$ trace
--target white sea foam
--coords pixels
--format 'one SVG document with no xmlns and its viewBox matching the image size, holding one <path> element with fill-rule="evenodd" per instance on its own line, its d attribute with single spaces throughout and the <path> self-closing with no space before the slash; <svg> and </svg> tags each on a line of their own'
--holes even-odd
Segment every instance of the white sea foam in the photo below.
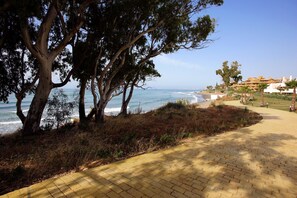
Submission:
<svg viewBox="0 0 297 198">
<path fill-rule="evenodd" d="M 5 122 L 0 122 L 0 125 L 5 125 L 16 124 L 20 124 L 23 122 L 19 121 L 9 121 Z"/>
<path fill-rule="evenodd" d="M 117 108 L 106 108 L 104 112 L 107 113 L 113 113 L 120 112 L 121 108 L 119 107 L 115 107 Z"/>
<path fill-rule="evenodd" d="M 191 104 L 199 102 L 198 101 L 198 97 L 194 95 L 191 96 L 195 99 L 192 99 L 190 102 Z"/>
<path fill-rule="evenodd" d="M 23 111 L 23 113 L 25 113 L 29 111 L 29 109 L 26 109 L 21 111 Z M 17 111 L 8 111 L 11 113 L 17 113 Z"/>
<path fill-rule="evenodd" d="M 186 95 L 192 98 L 191 100 L 190 98 L 190 102 L 191 104 L 201 102 L 205 100 L 201 97 L 203 96 L 198 95 L 194 92 L 173 92 L 175 93 L 183 95 Z"/>
</svg>

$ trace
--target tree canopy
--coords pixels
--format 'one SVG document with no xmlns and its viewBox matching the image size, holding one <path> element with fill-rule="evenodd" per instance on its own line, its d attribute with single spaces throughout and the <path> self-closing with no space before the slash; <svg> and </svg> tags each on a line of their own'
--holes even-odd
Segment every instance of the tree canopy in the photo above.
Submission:
<svg viewBox="0 0 297 198">
<path fill-rule="evenodd" d="M 216 70 L 216 75 L 220 75 L 221 76 L 224 83 L 226 89 L 230 86 L 235 83 L 237 83 L 242 80 L 241 71 L 239 68 L 241 65 L 236 61 L 232 62 L 230 67 L 229 65 L 228 67 L 228 61 L 224 61 L 226 62 L 223 62 L 222 69 L 220 69 Z"/>
<path fill-rule="evenodd" d="M 123 85 L 128 82 L 140 81 L 145 81 L 146 77 L 159 76 L 153 65 L 152 58 L 163 53 L 172 53 L 181 49 L 198 49 L 204 47 L 208 42 L 208 36 L 215 30 L 215 22 L 209 15 L 201 15 L 201 11 L 209 7 L 222 5 L 223 0 L 201 0 L 197 1 L 185 0 L 120 0 L 116 1 L 104 0 L 90 0 L 80 1 L 64 0 L 42 1 L 30 0 L 24 1 L 10 0 L 1 0 L 0 5 L 0 36 L 0 44 L 1 48 L 0 67 L 1 76 L 0 100 L 7 101 L 8 94 L 15 93 L 18 100 L 18 114 L 23 123 L 23 134 L 32 134 L 38 131 L 42 114 L 52 89 L 64 86 L 68 82 L 72 75 L 80 81 L 81 91 L 81 105 L 83 101 L 83 92 L 88 81 L 92 88 L 94 99 L 94 107 L 99 117 L 103 116 L 105 106 L 113 95 L 121 92 Z M 21 102 L 28 92 L 33 92 L 34 96 L 27 117 L 22 113 Z M 60 75 L 61 83 L 53 82 L 53 73 Z M 232 79 L 236 80 L 237 75 L 232 74 Z"/>
</svg>

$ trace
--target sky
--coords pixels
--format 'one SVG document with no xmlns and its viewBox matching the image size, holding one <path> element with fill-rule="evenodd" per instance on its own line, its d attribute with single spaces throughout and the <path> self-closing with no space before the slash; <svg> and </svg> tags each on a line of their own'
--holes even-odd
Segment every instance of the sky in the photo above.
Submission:
<svg viewBox="0 0 297 198">
<path fill-rule="evenodd" d="M 222 84 L 221 77 L 216 75 L 215 71 L 221 68 L 224 61 L 229 61 L 229 65 L 234 61 L 238 61 L 241 65 L 243 80 L 249 77 L 256 77 L 260 76 L 278 78 L 293 76 L 297 78 L 297 0 L 225 0 L 222 6 L 209 8 L 202 13 L 207 14 L 216 19 L 217 25 L 215 32 L 209 38 L 214 41 L 209 44 L 207 48 L 196 50 L 184 50 L 169 54 L 158 56 L 154 60 L 157 69 L 162 76 L 149 81 L 146 86 L 149 88 L 168 89 L 178 89 L 199 90 L 204 88 L 209 85 Z M 65 87 L 72 87 L 78 83 L 72 82 Z"/>
<path fill-rule="evenodd" d="M 243 80 L 249 77 L 255 77 L 260 76 L 278 78 L 293 76 L 297 78 L 297 0 L 226 0 L 222 6 L 209 8 L 204 13 L 209 15 L 217 21 L 216 31 L 209 38 L 213 40 L 207 48 L 189 51 L 183 50 L 172 54 L 159 56 L 154 59 L 156 66 L 162 77 L 154 79 L 147 83 L 147 87 L 165 89 L 189 89 L 194 90 L 202 89 L 209 85 L 214 85 L 217 83 L 222 83 L 220 76 L 216 76 L 215 71 L 221 68 L 224 61 L 229 61 L 229 65 L 234 61 L 238 61 L 241 65 Z"/>
</svg>

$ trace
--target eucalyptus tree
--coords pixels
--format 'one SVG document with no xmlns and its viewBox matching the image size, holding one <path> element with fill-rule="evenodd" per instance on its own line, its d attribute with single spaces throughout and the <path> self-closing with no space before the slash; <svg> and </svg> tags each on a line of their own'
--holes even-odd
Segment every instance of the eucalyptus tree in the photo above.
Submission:
<svg viewBox="0 0 297 198">
<path fill-rule="evenodd" d="M 84 1 L 64 1 L 60 0 L 44 1 L 29 0 L 25 1 L 8 0 L 0 2 L 1 14 L 8 14 L 13 17 L 12 24 L 17 24 L 12 28 L 18 36 L 14 38 L 25 47 L 25 51 L 29 51 L 32 58 L 37 64 L 32 68 L 31 79 L 23 84 L 29 85 L 24 87 L 25 92 L 35 86 L 34 91 L 34 96 L 29 109 L 27 116 L 22 116 L 23 126 L 23 134 L 26 135 L 32 134 L 38 131 L 41 119 L 49 94 L 53 88 L 64 86 L 69 80 L 73 70 L 71 68 L 67 74 L 67 68 L 68 64 L 64 64 L 66 58 L 67 50 L 66 46 L 71 43 L 75 35 L 84 22 L 85 11 L 92 2 L 104 4 L 103 0 L 101 1 L 88 0 Z M 61 73 L 62 82 L 58 83 L 53 83 L 52 72 Z M 19 75 L 24 77 L 29 70 L 26 69 Z M 1 37 L 1 46 L 7 41 Z M 18 53 L 19 49 L 14 52 Z M 57 63 L 64 63 L 62 64 L 55 64 Z"/>
<path fill-rule="evenodd" d="M 155 64 L 150 60 L 147 61 L 132 65 L 128 65 L 129 69 L 129 72 L 125 78 L 124 82 L 122 86 L 122 101 L 120 115 L 126 116 L 128 112 L 127 113 L 128 106 L 132 98 L 133 93 L 135 87 L 144 89 L 145 83 L 148 80 L 155 77 L 159 77 L 161 76 L 157 70 L 155 68 Z"/>
<path fill-rule="evenodd" d="M 17 114 L 22 122 L 23 124 L 25 120 L 25 116 L 23 113 L 21 105 L 22 100 L 26 95 L 29 92 L 34 90 L 34 85 L 36 81 L 36 61 L 33 60 L 21 39 L 19 28 L 20 24 L 15 14 L 8 10 L 0 12 L 0 76 L 0 101 L 9 102 L 8 98 L 10 94 L 15 94 L 17 100 L 16 104 L 17 110 Z M 6 2 L 5 6 L 1 7 L 2 9 L 6 8 L 7 9 L 12 5 L 8 2 Z"/>
<path fill-rule="evenodd" d="M 209 34 L 214 31 L 215 25 L 214 20 L 207 16 L 199 16 L 201 11 L 211 5 L 221 5 L 223 1 L 216 0 L 210 1 L 203 0 L 197 1 L 181 0 L 163 0 L 159 1 L 155 0 L 146 1 L 136 0 L 128 0 L 124 1 L 116 1 L 107 8 L 105 13 L 107 17 L 100 17 L 109 19 L 103 23 L 103 30 L 104 34 L 102 34 L 102 26 L 99 27 L 101 37 L 96 37 L 96 47 L 98 55 L 91 82 L 91 86 L 93 91 L 94 101 L 98 100 L 97 105 L 94 104 L 94 110 L 97 114 L 96 119 L 101 122 L 104 121 L 104 109 L 110 99 L 112 90 L 118 90 L 118 88 L 124 80 L 124 76 L 119 80 L 118 76 L 125 64 L 126 56 L 130 51 L 135 52 L 141 52 L 142 57 L 138 58 L 144 62 L 163 53 L 172 53 L 181 49 L 198 49 L 204 47 L 207 42 Z M 95 33 L 96 31 L 96 23 L 93 27 Z M 99 91 L 95 93 L 95 89 Z"/>
<path fill-rule="evenodd" d="M 87 37 L 88 38 L 78 38 L 73 46 L 73 64 L 76 69 L 73 74 L 73 78 L 79 81 L 79 100 L 78 104 L 79 112 L 79 116 L 80 122 L 83 122 L 87 120 L 85 109 L 85 92 L 87 88 L 88 88 L 90 83 L 89 82 L 94 72 L 94 68 L 96 64 L 96 60 L 97 54 L 95 48 L 95 46 L 91 44 L 90 37 L 90 35 L 83 35 Z"/>
<path fill-rule="evenodd" d="M 232 62 L 230 67 L 229 65 L 228 67 L 228 61 L 224 61 L 221 69 L 216 70 L 216 75 L 220 75 L 222 78 L 223 83 L 224 81 L 225 88 L 226 90 L 233 84 L 237 83 L 242 80 L 241 71 L 239 68 L 241 65 L 236 61 Z"/>
<path fill-rule="evenodd" d="M 6 36 L 13 32 L 15 36 L 12 42 L 19 45 L 18 50 L 10 50 L 9 55 L 3 52 L 2 57 L 1 76 L 7 76 L 14 71 L 10 66 L 2 66 L 15 58 L 19 57 L 21 50 L 24 55 L 22 59 L 12 62 L 24 64 L 23 70 L 19 74 L 14 74 L 14 78 L 6 79 L 10 82 L 5 84 L 10 88 L 0 90 L 1 98 L 5 98 L 10 93 L 14 93 L 14 87 L 19 86 L 20 99 L 31 90 L 34 94 L 27 116 L 22 115 L 23 127 L 23 135 L 29 135 L 38 131 L 42 114 L 44 110 L 49 94 L 53 88 L 64 86 L 69 80 L 72 74 L 82 65 L 74 60 L 69 60 L 70 53 L 66 47 L 72 43 L 72 47 L 80 36 L 76 37 L 77 33 L 90 32 L 92 36 L 90 42 L 95 44 L 93 66 L 89 69 L 93 72 L 86 75 L 92 75 L 91 84 L 94 89 L 95 81 L 99 94 L 99 102 L 94 106 L 100 110 L 97 117 L 101 118 L 105 107 L 109 99 L 108 97 L 112 91 L 116 92 L 121 81 L 115 78 L 124 64 L 127 50 L 135 48 L 135 43 L 142 39 L 152 43 L 159 48 L 162 53 L 170 53 L 182 48 L 187 49 L 198 47 L 214 29 L 214 23 L 209 16 L 197 16 L 201 11 L 211 5 L 221 5 L 224 0 L 202 0 L 198 1 L 182 0 L 151 0 L 147 1 L 135 0 L 121 0 L 117 1 L 107 0 L 64 1 L 60 0 L 44 1 L 29 0 L 25 1 L 9 0 L 0 1 L 1 27 L 1 36 L 0 41 L 1 51 L 3 46 L 8 46 Z M 53 71 L 61 75 L 61 83 L 53 82 Z M 88 28 L 81 30 L 84 22 L 88 23 Z M 22 85 L 16 84 L 17 80 L 23 78 Z M 8 15 L 10 20 L 4 21 L 4 15 Z M 195 23 L 191 17 L 196 17 Z M 8 27 L 7 22 L 11 23 Z"/>
</svg>

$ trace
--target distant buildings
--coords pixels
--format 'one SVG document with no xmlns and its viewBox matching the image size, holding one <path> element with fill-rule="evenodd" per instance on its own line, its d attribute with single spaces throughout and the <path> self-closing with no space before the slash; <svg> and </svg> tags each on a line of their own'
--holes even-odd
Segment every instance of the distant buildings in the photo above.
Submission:
<svg viewBox="0 0 297 198">
<path fill-rule="evenodd" d="M 286 87 L 286 84 L 285 83 L 293 79 L 291 75 L 289 78 L 282 77 L 284 78 L 281 79 L 265 78 L 262 76 L 258 76 L 260 77 L 249 77 L 247 80 L 237 84 L 233 84 L 232 86 L 235 90 L 239 90 L 241 87 L 245 86 L 249 87 L 252 91 L 257 91 L 258 89 L 258 85 L 264 83 L 270 85 L 263 91 L 266 93 L 293 93 L 293 90 L 291 89 L 288 90 L 284 87 Z"/>
<path fill-rule="evenodd" d="M 292 76 L 291 76 L 288 78 L 283 77 L 281 81 L 282 82 L 277 83 L 273 83 L 269 84 L 269 86 L 263 91 L 266 93 L 293 93 L 293 89 L 286 89 L 286 85 L 285 83 L 292 80 Z"/>
<path fill-rule="evenodd" d="M 233 88 L 237 90 L 244 86 L 246 86 L 250 88 L 251 90 L 256 91 L 258 90 L 258 85 L 262 83 L 269 84 L 274 83 L 278 83 L 282 80 L 278 79 L 268 78 L 267 79 L 262 76 L 258 76 L 260 77 L 249 77 L 247 80 L 237 84 L 232 85 Z"/>
</svg>

